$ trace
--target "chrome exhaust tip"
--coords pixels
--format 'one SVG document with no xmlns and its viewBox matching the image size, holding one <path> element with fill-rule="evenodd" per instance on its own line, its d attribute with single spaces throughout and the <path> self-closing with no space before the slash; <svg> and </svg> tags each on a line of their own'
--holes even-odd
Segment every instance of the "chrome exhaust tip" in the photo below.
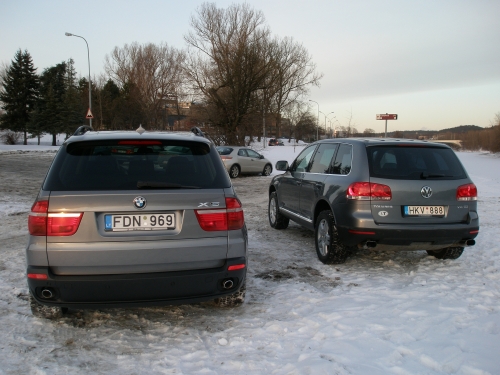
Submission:
<svg viewBox="0 0 500 375">
<path fill-rule="evenodd" d="M 222 285 L 224 289 L 230 289 L 234 286 L 234 282 L 230 279 L 229 279 L 222 281 Z"/>
<path fill-rule="evenodd" d="M 49 289 L 43 289 L 41 292 L 41 296 L 46 299 L 49 299 L 53 297 L 54 296 L 53 292 Z"/>
</svg>

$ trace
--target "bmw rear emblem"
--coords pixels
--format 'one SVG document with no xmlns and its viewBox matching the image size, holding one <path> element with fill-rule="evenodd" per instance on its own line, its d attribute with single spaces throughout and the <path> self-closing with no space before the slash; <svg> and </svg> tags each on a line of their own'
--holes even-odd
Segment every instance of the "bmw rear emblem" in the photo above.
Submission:
<svg viewBox="0 0 500 375">
<path fill-rule="evenodd" d="M 134 198 L 133 202 L 135 207 L 139 209 L 142 209 L 146 207 L 146 200 L 144 197 L 140 196 Z"/>
</svg>

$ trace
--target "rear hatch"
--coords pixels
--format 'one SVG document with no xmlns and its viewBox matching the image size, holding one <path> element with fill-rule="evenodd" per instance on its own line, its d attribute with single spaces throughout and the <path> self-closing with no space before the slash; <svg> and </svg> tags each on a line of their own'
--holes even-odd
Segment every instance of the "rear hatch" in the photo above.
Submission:
<svg viewBox="0 0 500 375">
<path fill-rule="evenodd" d="M 385 190 L 390 187 L 390 199 L 371 200 L 371 209 L 374 220 L 377 224 L 441 224 L 466 223 L 469 219 L 469 211 L 476 211 L 476 201 L 468 199 L 467 195 L 471 188 L 475 190 L 463 167 L 452 149 L 446 147 L 427 145 L 418 146 L 401 144 L 402 145 L 374 146 L 367 147 L 367 151 L 370 168 L 370 183 L 378 189 Z M 465 193 L 463 199 L 457 200 L 457 192 Z"/>
<path fill-rule="evenodd" d="M 205 142 L 170 140 L 141 140 L 106 140 L 74 142 L 64 146 L 57 156 L 50 170 L 42 190 L 50 192 L 48 212 L 54 215 L 80 214 L 81 218 L 77 231 L 47 236 L 47 257 L 52 272 L 61 275 L 81 275 L 160 272 L 221 267 L 227 256 L 228 230 L 208 231 L 201 229 L 195 210 L 219 210 L 226 207 L 225 190 L 230 184 L 217 152 Z"/>
</svg>

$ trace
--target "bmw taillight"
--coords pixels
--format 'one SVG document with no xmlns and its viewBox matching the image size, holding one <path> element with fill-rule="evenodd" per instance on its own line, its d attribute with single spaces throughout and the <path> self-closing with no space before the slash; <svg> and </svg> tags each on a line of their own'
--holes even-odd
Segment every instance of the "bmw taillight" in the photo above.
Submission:
<svg viewBox="0 0 500 375">
<path fill-rule="evenodd" d="M 83 214 L 84 213 L 48 213 L 48 200 L 42 200 L 34 203 L 28 218 L 28 225 L 29 233 L 34 236 L 70 236 L 75 234 L 80 224 Z"/>
<path fill-rule="evenodd" d="M 225 198 L 226 205 L 226 209 L 217 209 L 195 210 L 195 213 L 201 228 L 206 231 L 216 231 L 237 230 L 243 228 L 244 224 L 244 216 L 241 202 L 236 198 Z"/>
<path fill-rule="evenodd" d="M 477 189 L 475 185 L 473 184 L 465 184 L 467 185 L 462 185 L 458 187 L 456 193 L 456 197 L 458 201 L 472 201 L 477 200 Z"/>
<path fill-rule="evenodd" d="M 366 182 L 355 182 L 350 184 L 347 190 L 347 198 L 355 200 L 392 200 L 392 192 L 389 186 L 381 184 Z"/>
</svg>

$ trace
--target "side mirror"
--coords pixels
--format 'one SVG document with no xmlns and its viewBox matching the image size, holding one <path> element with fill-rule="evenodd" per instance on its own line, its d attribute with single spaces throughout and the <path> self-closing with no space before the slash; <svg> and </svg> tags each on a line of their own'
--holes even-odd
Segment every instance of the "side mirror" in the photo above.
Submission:
<svg viewBox="0 0 500 375">
<path fill-rule="evenodd" d="M 287 171 L 289 169 L 289 165 L 287 161 L 283 160 L 279 160 L 281 161 L 276 162 L 275 169 L 281 171 Z"/>
<path fill-rule="evenodd" d="M 264 159 L 264 156 L 263 155 L 259 155 L 260 160 L 261 159 Z"/>
</svg>

